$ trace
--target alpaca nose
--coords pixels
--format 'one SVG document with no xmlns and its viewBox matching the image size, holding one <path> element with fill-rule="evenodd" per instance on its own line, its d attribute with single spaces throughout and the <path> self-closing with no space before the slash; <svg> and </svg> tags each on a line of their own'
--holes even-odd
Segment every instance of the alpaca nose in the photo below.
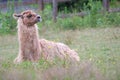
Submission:
<svg viewBox="0 0 120 80">
<path fill-rule="evenodd" d="M 37 15 L 37 21 L 40 22 L 42 21 L 42 19 L 40 15 Z"/>
<path fill-rule="evenodd" d="M 41 17 L 42 16 L 38 15 L 37 18 L 40 19 Z"/>
</svg>

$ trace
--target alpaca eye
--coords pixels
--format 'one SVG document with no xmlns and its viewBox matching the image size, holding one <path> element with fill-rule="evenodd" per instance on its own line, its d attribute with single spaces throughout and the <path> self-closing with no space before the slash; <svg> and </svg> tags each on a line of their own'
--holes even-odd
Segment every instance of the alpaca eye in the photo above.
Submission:
<svg viewBox="0 0 120 80">
<path fill-rule="evenodd" d="M 29 18 L 30 18 L 33 16 L 31 15 L 26 16 Z"/>
</svg>

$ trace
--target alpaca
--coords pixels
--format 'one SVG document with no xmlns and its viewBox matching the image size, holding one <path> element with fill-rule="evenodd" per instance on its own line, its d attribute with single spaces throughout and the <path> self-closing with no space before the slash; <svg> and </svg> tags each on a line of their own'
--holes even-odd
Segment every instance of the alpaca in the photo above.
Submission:
<svg viewBox="0 0 120 80">
<path fill-rule="evenodd" d="M 13 14 L 14 18 L 17 19 L 18 36 L 19 44 L 19 52 L 17 57 L 14 61 L 15 63 L 19 63 L 26 60 L 33 61 L 38 61 L 40 57 L 40 52 L 41 54 L 40 50 L 41 52 L 40 48 L 38 35 L 38 31 L 36 23 L 39 21 L 41 21 L 41 17 L 32 11 L 28 10 L 23 12 L 20 14 Z"/>
<path fill-rule="evenodd" d="M 36 23 L 41 21 L 41 17 L 31 10 L 28 10 L 24 11 L 20 14 L 15 14 L 13 15 L 15 19 L 17 19 L 18 36 L 19 42 L 19 52 L 17 58 L 15 58 L 14 63 L 19 63 L 27 60 L 30 61 L 35 62 L 39 60 L 40 58 L 44 58 L 46 60 L 50 61 L 54 60 L 55 57 L 57 57 L 61 59 L 66 59 L 68 58 L 70 60 L 79 61 L 79 57 L 77 53 L 73 50 L 72 50 L 66 45 L 62 43 L 57 43 L 43 39 L 39 39 L 38 32 L 38 28 L 36 24 Z"/>
</svg>

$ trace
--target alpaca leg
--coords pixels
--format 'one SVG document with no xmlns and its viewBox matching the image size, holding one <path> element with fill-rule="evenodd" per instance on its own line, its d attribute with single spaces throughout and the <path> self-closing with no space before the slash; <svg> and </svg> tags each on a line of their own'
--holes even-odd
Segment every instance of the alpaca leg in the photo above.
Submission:
<svg viewBox="0 0 120 80">
<path fill-rule="evenodd" d="M 14 60 L 14 62 L 15 64 L 20 63 L 23 61 L 23 57 L 20 52 L 18 55 Z"/>
</svg>

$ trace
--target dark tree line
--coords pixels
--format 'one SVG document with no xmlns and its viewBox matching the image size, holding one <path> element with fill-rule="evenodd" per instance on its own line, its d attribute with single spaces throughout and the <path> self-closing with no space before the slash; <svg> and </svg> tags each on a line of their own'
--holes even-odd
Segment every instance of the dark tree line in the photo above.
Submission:
<svg viewBox="0 0 120 80">
<path fill-rule="evenodd" d="M 68 11 L 71 12 L 74 10 L 81 12 L 80 11 L 85 7 L 83 6 L 88 4 L 90 0 L 71 0 L 70 2 L 60 3 L 58 5 L 58 10 L 61 11 L 65 9 L 66 7 Z M 94 1 L 103 1 L 101 0 L 91 0 Z M 87 8 L 90 8 L 88 5 Z M 116 0 L 116 1 L 120 1 L 120 0 Z M 111 1 L 113 0 L 109 0 Z"/>
<path fill-rule="evenodd" d="M 59 2 L 58 8 L 60 11 L 65 9 L 66 7 L 68 11 L 69 9 L 70 13 L 72 10 L 70 9 L 77 9 L 77 11 L 80 11 L 83 7 L 83 6 L 89 2 L 89 0 L 71 0 L 70 2 L 60 3 Z"/>
</svg>

